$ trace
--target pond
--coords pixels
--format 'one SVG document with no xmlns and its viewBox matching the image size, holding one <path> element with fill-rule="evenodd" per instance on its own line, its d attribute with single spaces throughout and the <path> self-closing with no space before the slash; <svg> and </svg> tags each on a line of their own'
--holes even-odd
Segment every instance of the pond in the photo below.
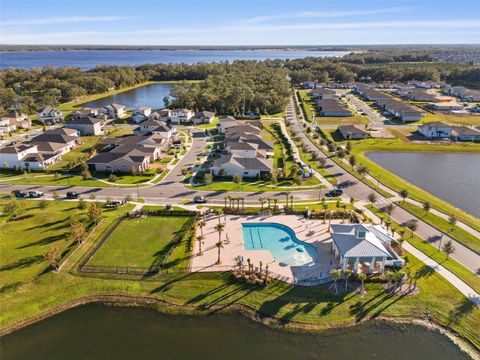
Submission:
<svg viewBox="0 0 480 360">
<path fill-rule="evenodd" d="M 152 310 L 133 308 L 119 308 L 93 304 L 73 309 L 18 331 L 2 338 L 2 360 L 15 359 L 161 359 L 237 359 L 241 360 L 250 359 L 356 359 L 413 359 L 417 358 L 441 360 L 467 359 L 466 355 L 445 336 L 418 326 L 390 324 L 385 322 L 365 323 L 359 326 L 321 333 L 296 333 L 270 328 L 252 321 L 240 315 L 183 316 L 159 314 Z"/>
<path fill-rule="evenodd" d="M 367 157 L 398 176 L 459 208 L 464 210 L 480 218 L 480 154 L 462 153 L 407 152 L 368 152 Z"/>
<path fill-rule="evenodd" d="M 153 109 L 160 109 L 165 107 L 164 98 L 170 94 L 171 85 L 169 84 L 158 83 L 144 86 L 112 95 L 82 104 L 80 105 L 83 107 L 102 107 L 114 103 L 121 104 L 126 106 L 131 109 L 141 105 L 147 106 Z"/>
</svg>

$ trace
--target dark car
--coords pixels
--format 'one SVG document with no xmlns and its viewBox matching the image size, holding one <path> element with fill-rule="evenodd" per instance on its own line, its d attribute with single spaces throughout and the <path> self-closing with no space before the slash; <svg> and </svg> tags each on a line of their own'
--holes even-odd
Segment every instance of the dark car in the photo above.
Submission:
<svg viewBox="0 0 480 360">
<path fill-rule="evenodd" d="M 21 190 L 15 190 L 11 192 L 15 197 L 19 198 L 23 198 L 27 196 L 27 193 L 25 191 Z"/>
<path fill-rule="evenodd" d="M 329 191 L 328 191 L 325 196 L 328 197 L 332 198 L 335 197 L 339 197 L 343 194 L 343 190 L 339 189 L 333 189 Z"/>
<path fill-rule="evenodd" d="M 66 193 L 67 200 L 68 199 L 78 199 L 79 195 L 78 193 L 74 192 L 70 192 L 72 191 Z"/>
<path fill-rule="evenodd" d="M 29 197 L 32 198 L 40 198 L 44 196 L 44 193 L 39 191 L 30 191 L 29 193 Z"/>
<path fill-rule="evenodd" d="M 195 196 L 193 201 L 196 203 L 206 203 L 207 201 L 207 199 L 205 197 L 201 196 Z"/>
</svg>

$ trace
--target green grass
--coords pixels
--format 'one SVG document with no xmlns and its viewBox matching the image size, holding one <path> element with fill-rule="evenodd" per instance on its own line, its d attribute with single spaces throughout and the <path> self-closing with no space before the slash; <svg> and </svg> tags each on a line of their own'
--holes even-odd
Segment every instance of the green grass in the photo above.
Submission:
<svg viewBox="0 0 480 360">
<path fill-rule="evenodd" d="M 265 140 L 274 142 L 274 148 L 273 169 L 281 168 L 285 171 L 286 175 L 290 175 L 291 169 L 295 164 L 295 163 L 288 139 L 284 135 L 280 126 L 278 123 L 272 123 L 267 126 L 266 130 L 264 130 L 261 137 Z"/>
<path fill-rule="evenodd" d="M 422 220 L 461 243 L 479 253 L 480 253 L 480 240 L 470 233 L 456 225 L 452 227 L 448 221 L 430 212 L 427 212 L 422 208 L 407 202 L 399 202 L 396 202 L 396 204 L 412 214 Z"/>
<path fill-rule="evenodd" d="M 136 175 L 121 174 L 119 173 L 115 175 L 118 179 L 114 182 L 115 184 L 130 185 L 142 184 L 150 180 L 155 176 L 155 171 L 154 173 L 153 169 L 148 171 L 141 175 Z M 110 181 L 109 178 L 110 175 L 105 173 L 92 173 L 92 176 L 106 181 Z"/>
<path fill-rule="evenodd" d="M 54 186 L 74 186 L 97 187 L 114 187 L 114 185 L 107 184 L 96 180 L 83 180 L 81 176 L 77 175 L 73 176 L 64 176 L 60 175 L 55 179 L 55 175 L 48 175 L 46 176 L 38 177 L 34 177 L 28 176 L 21 179 L 8 181 L 7 184 L 37 185 Z"/>
<path fill-rule="evenodd" d="M 87 217 L 87 209 L 79 211 L 77 203 L 57 201 L 48 201 L 46 209 L 40 209 L 39 201 L 31 200 L 27 201 L 15 200 L 20 207 L 16 219 L 9 221 L 6 215 L 0 216 L 0 231 L 1 235 L 0 248 L 0 290 L 12 287 L 34 280 L 51 269 L 43 257 L 50 248 L 56 247 L 62 255 L 62 259 L 66 258 L 71 251 L 77 247 L 77 242 L 68 237 L 70 224 L 73 220 L 80 220 L 89 231 L 93 227 Z M 121 207 L 117 210 L 103 210 L 103 217 L 110 217 L 124 211 Z M 0 200 L 1 208 L 9 200 Z"/>
<path fill-rule="evenodd" d="M 69 152 L 63 155 L 61 160 L 48 168 L 49 171 L 62 170 L 69 170 L 68 164 L 73 162 L 77 164 L 88 159 L 90 151 L 94 148 L 96 143 L 100 140 L 101 136 L 82 136 L 81 139 L 82 144 L 74 148 Z"/>
<path fill-rule="evenodd" d="M 89 262 L 89 265 L 97 265 L 127 267 L 133 267 L 148 268 L 163 261 L 173 240 L 183 232 L 186 225 L 190 221 L 191 217 L 170 217 L 151 216 L 144 218 L 124 219 L 99 249 Z"/>
<path fill-rule="evenodd" d="M 476 230 L 480 231 L 480 220 L 462 210 L 457 208 L 400 178 L 382 167 L 376 163 L 367 158 L 366 153 L 376 151 L 388 151 L 393 152 L 397 151 L 420 152 L 424 151 L 437 152 L 459 152 L 480 153 L 480 144 L 467 143 L 439 144 L 420 144 L 402 141 L 401 139 L 368 139 L 354 142 L 352 152 L 356 157 L 358 162 L 368 167 L 370 175 L 375 178 L 379 178 L 381 183 L 387 187 L 397 192 L 405 188 L 409 191 L 410 198 L 422 203 L 429 200 L 434 208 L 445 214 L 455 214 L 459 221 L 463 222 Z"/>
<path fill-rule="evenodd" d="M 239 283 L 226 273 L 163 274 L 152 278 L 136 278 L 128 279 L 123 277 L 87 276 L 72 272 L 48 273 L 36 277 L 30 282 L 15 286 L 3 287 L 0 296 L 2 307 L 0 326 L 4 327 L 38 315 L 84 297 L 103 294 L 140 296 L 158 301 L 157 307 L 168 311 L 207 314 L 223 309 L 227 311 L 237 306 L 247 306 L 265 315 L 279 318 L 288 326 L 312 327 L 318 329 L 355 323 L 379 316 L 390 318 L 423 318 L 426 309 L 435 322 L 454 331 L 480 349 L 480 310 L 437 273 L 428 270 L 413 256 L 407 255 L 408 266 L 412 271 L 423 270 L 422 276 L 417 283 L 421 290 L 418 295 L 401 297 L 386 295 L 378 283 L 366 283 L 367 293 L 363 299 L 353 293 L 334 295 L 330 293 L 327 287 L 299 287 L 276 282 L 265 288 Z M 69 262 L 73 266 L 103 234 L 114 219 L 105 214 L 106 218 L 99 226 L 92 237 L 74 254 Z M 32 223 L 42 229 L 50 220 L 39 221 L 37 216 L 19 221 Z M 17 247 L 27 244 L 21 232 L 16 232 L 18 240 L 10 249 L 17 252 Z M 178 246 L 174 258 L 179 262 L 188 251 Z M 31 225 L 17 223 L 22 229 Z M 189 242 L 182 242 L 188 250 Z M 128 210 L 122 208 L 117 215 Z M 10 271 L 23 271 L 20 267 Z"/>
<path fill-rule="evenodd" d="M 450 271 L 471 287 L 478 293 L 480 293 L 480 278 L 471 271 L 452 258 L 448 258 L 444 252 L 440 251 L 434 246 L 415 234 L 411 238 L 409 229 L 403 228 L 405 231 L 405 240 L 417 249 L 437 262 Z M 387 219 L 387 215 L 371 205 L 367 205 L 366 207 L 380 218 Z M 398 230 L 402 228 L 401 225 L 393 220 L 390 220 L 394 228 Z"/>
<path fill-rule="evenodd" d="M 219 120 L 218 116 L 215 116 L 212 122 L 213 123 L 206 124 L 202 124 L 196 125 L 197 128 L 204 129 L 204 130 L 209 129 L 216 129 L 218 122 L 219 124 Z"/>
<path fill-rule="evenodd" d="M 231 181 L 215 181 L 210 184 L 202 184 L 192 186 L 196 190 L 226 191 L 247 192 L 264 192 L 289 191 L 293 191 L 304 190 L 292 180 L 287 180 L 281 181 L 274 185 L 272 185 L 270 181 L 264 181 L 244 182 L 241 184 L 237 184 Z M 313 186 L 309 189 L 318 189 L 323 188 L 318 179 L 314 177 L 301 181 L 300 186 Z"/>
</svg>

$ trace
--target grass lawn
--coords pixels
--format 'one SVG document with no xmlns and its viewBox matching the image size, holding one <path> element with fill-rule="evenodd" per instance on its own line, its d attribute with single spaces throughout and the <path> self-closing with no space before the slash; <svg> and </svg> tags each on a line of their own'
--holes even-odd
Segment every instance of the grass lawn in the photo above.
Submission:
<svg viewBox="0 0 480 360">
<path fill-rule="evenodd" d="M 414 205 L 407 202 L 396 202 L 397 205 L 403 208 L 415 216 L 436 228 L 459 242 L 472 249 L 479 253 L 480 253 L 480 240 L 473 235 L 461 228 L 457 226 L 451 226 L 448 220 L 442 218 L 430 212 L 425 212 L 424 209 Z"/>
<path fill-rule="evenodd" d="M 327 286 L 317 287 L 302 287 L 276 282 L 265 288 L 237 282 L 229 273 L 177 273 L 161 274 L 152 278 L 120 278 L 101 276 L 80 276 L 75 271 L 54 273 L 49 272 L 41 276 L 35 276 L 36 271 L 26 277 L 32 281 L 12 286 L 2 286 L 0 294 L 2 309 L 0 328 L 38 315 L 86 296 L 108 294 L 139 296 L 160 301 L 155 306 L 166 311 L 188 313 L 208 314 L 222 310 L 233 310 L 235 306 L 247 306 L 265 315 L 277 317 L 288 326 L 312 327 L 318 329 L 354 323 L 380 316 L 391 318 L 423 318 L 426 310 L 434 321 L 454 331 L 480 349 L 480 310 L 438 274 L 428 269 L 412 255 L 406 254 L 407 266 L 412 271 L 420 270 L 422 275 L 417 283 L 421 290 L 418 295 L 401 297 L 387 295 L 378 283 L 366 283 L 367 295 L 362 298 L 352 292 L 335 295 L 331 294 Z M 33 241 L 22 236 L 34 231 L 39 232 L 48 227 L 52 230 L 60 224 L 49 224 L 53 220 L 47 217 L 41 220 L 35 216 L 18 220 L 15 227 L 15 239 L 11 239 L 0 245 L 13 253 L 20 251 L 20 247 Z M 74 266 L 109 227 L 116 217 L 129 210 L 124 207 L 104 214 L 105 218 L 92 235 L 72 257 L 67 264 Z M 185 247 L 177 246 L 172 256 L 172 263 L 176 264 L 182 261 L 189 243 L 185 242 Z M 10 281 L 24 277 L 25 267 L 16 267 L 9 270 Z M 69 216 L 56 210 L 54 216 Z M 72 206 L 58 201 L 59 206 Z M 57 203 L 51 203 L 54 211 Z M 129 251 L 138 251 L 130 246 Z M 28 229 L 34 226 L 38 229 Z M 21 255 L 17 258 L 31 255 Z"/>
<path fill-rule="evenodd" d="M 57 186 L 74 186 L 97 187 L 115 187 L 112 185 L 101 182 L 97 180 L 83 180 L 81 176 L 77 175 L 73 176 L 65 176 L 59 175 L 55 180 L 55 175 L 46 175 L 48 176 L 36 177 L 28 176 L 21 179 L 12 180 L 5 183 L 11 184 L 34 185 Z"/>
<path fill-rule="evenodd" d="M 228 191 L 245 192 L 264 192 L 287 191 L 292 191 L 305 190 L 300 187 L 292 180 L 287 180 L 281 181 L 274 185 L 272 185 L 270 181 L 264 181 L 244 182 L 241 184 L 237 184 L 232 181 L 215 181 L 210 184 L 202 184 L 192 186 L 196 190 Z M 318 189 L 323 188 L 318 179 L 314 177 L 301 181 L 300 186 L 312 186 L 308 189 Z"/>
<path fill-rule="evenodd" d="M 330 117 L 320 116 L 316 110 L 315 105 L 313 100 L 308 93 L 308 90 L 298 90 L 298 92 L 302 109 L 303 110 L 305 119 L 309 122 L 311 122 L 314 115 L 315 115 L 315 120 L 317 124 L 336 124 L 340 125 L 351 124 L 363 124 L 368 123 L 368 118 L 362 116 L 358 114 L 352 109 L 351 109 L 353 116 L 349 117 Z"/>
<path fill-rule="evenodd" d="M 476 291 L 480 293 L 480 277 L 475 274 L 454 259 L 452 258 L 448 258 L 444 252 L 440 251 L 434 246 L 415 234 L 411 238 L 409 229 L 403 228 L 405 231 L 405 237 L 406 241 L 419 250 L 446 268 L 457 276 Z M 383 213 L 378 209 L 369 205 L 365 206 L 380 218 L 387 219 L 387 215 Z M 392 226 L 397 230 L 402 229 L 401 225 L 393 220 L 389 220 L 392 222 Z"/>
<path fill-rule="evenodd" d="M 135 175 L 121 174 L 119 173 L 114 175 L 118 178 L 117 179 L 114 184 L 130 185 L 141 184 L 150 180 L 154 177 L 156 173 L 153 169 L 146 172 L 142 175 Z M 109 178 L 110 175 L 105 173 L 92 173 L 92 176 L 106 181 L 110 181 Z"/>
<path fill-rule="evenodd" d="M 422 118 L 421 123 L 436 121 L 439 121 L 451 124 L 459 125 L 476 126 L 480 125 L 480 115 L 455 114 L 436 111 L 434 114 L 430 113 L 426 113 L 426 116 Z"/>
<path fill-rule="evenodd" d="M 480 220 L 462 210 L 457 208 L 419 188 L 388 171 L 376 163 L 368 159 L 365 154 L 370 151 L 404 151 L 413 152 L 417 151 L 446 152 L 461 152 L 480 153 L 480 144 L 468 143 L 436 144 L 421 144 L 402 141 L 401 139 L 368 139 L 352 143 L 353 145 L 352 153 L 356 156 L 358 162 L 368 167 L 370 175 L 375 178 L 379 178 L 381 183 L 393 190 L 397 192 L 405 188 L 409 190 L 409 197 L 420 202 L 430 201 L 432 207 L 446 214 L 455 214 L 459 220 L 480 231 Z"/>
<path fill-rule="evenodd" d="M 82 136 L 81 139 L 82 144 L 74 148 L 69 152 L 63 155 L 61 160 L 57 163 L 48 168 L 48 170 L 69 170 L 68 164 L 73 162 L 78 164 L 83 161 L 88 159 L 88 155 L 91 150 L 100 139 L 100 136 Z"/>
<path fill-rule="evenodd" d="M 99 249 L 89 262 L 89 265 L 97 265 L 127 267 L 151 268 L 153 266 L 162 264 L 176 240 L 183 235 L 184 232 L 190 230 L 192 217 L 172 217 L 151 216 L 144 218 L 124 219 Z"/>
<path fill-rule="evenodd" d="M 218 116 L 215 116 L 212 122 L 213 123 L 206 124 L 202 124 L 196 125 L 197 128 L 204 129 L 216 129 L 218 122 L 219 124 L 219 120 Z"/>
</svg>

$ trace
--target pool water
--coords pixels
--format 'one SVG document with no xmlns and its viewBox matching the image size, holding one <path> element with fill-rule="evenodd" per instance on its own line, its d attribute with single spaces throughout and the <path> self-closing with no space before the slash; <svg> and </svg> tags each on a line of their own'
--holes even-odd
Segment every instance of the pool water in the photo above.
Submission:
<svg viewBox="0 0 480 360">
<path fill-rule="evenodd" d="M 314 247 L 297 239 L 294 232 L 290 227 L 276 223 L 250 223 L 246 224 L 242 224 L 243 240 L 245 250 L 269 250 L 272 254 L 274 258 L 280 265 L 297 266 L 313 265 L 318 256 Z"/>
</svg>

